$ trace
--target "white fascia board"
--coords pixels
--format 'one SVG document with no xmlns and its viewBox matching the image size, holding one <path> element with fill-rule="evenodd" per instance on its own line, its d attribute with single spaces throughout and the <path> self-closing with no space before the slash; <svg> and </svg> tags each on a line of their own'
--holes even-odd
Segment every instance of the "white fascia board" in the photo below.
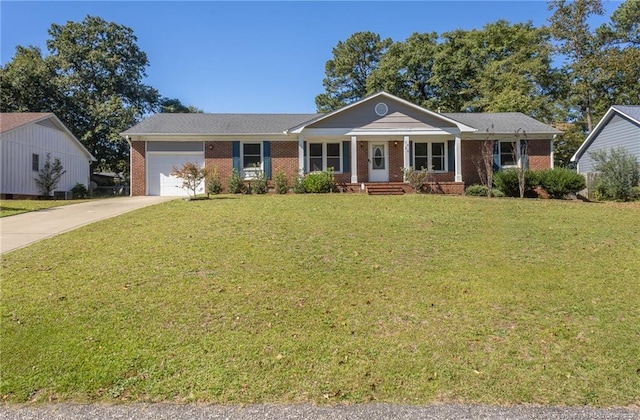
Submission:
<svg viewBox="0 0 640 420">
<path fill-rule="evenodd" d="M 581 145 L 571 158 L 570 161 L 574 162 L 578 160 L 584 153 L 590 144 L 612 117 L 614 113 L 620 113 L 616 108 L 610 107 L 603 117 L 589 134 Z"/>
<path fill-rule="evenodd" d="M 472 134 L 463 135 L 461 140 L 471 140 L 475 141 L 492 140 L 509 140 L 514 141 L 515 137 L 515 133 L 500 133 L 488 135 L 487 133 L 470 133 Z M 558 134 L 550 133 L 531 133 L 527 132 L 526 135 L 521 137 L 521 140 L 531 139 L 534 140 L 551 140 Z"/>
</svg>

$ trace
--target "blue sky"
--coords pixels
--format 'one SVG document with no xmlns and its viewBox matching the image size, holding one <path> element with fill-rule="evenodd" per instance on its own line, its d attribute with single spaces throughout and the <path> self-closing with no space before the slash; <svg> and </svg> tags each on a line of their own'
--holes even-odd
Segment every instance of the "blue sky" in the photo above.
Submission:
<svg viewBox="0 0 640 420">
<path fill-rule="evenodd" d="M 7 1 L 0 2 L 1 34 L 1 61 L 3 65 L 12 59 L 16 46 L 34 45 L 46 52 L 47 31 L 52 23 L 64 24 L 68 21 L 79 21 L 90 15 L 131 27 L 138 39 L 138 45 L 149 57 L 146 83 L 158 89 L 163 96 L 180 99 L 185 105 L 193 105 L 207 112 L 244 113 L 315 113 L 314 97 L 323 91 L 324 63 L 332 57 L 332 48 L 355 32 L 371 31 L 400 42 L 415 32 L 446 32 L 451 30 L 480 28 L 499 19 L 505 19 L 513 23 L 531 21 L 537 26 L 544 25 L 550 14 L 545 1 L 494 1 L 328 2 L 287 1 L 283 2 L 145 1 L 59 2 Z M 606 20 L 619 5 L 620 1 L 605 1 L 606 14 L 596 24 Z"/>
</svg>

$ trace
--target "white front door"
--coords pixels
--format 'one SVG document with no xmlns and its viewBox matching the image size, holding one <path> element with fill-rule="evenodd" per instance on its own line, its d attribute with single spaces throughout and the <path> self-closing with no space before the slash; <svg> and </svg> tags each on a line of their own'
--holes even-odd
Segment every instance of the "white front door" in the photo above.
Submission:
<svg viewBox="0 0 640 420">
<path fill-rule="evenodd" d="M 388 154 L 388 142 L 370 142 L 369 157 L 369 182 L 389 182 L 389 172 L 388 165 L 389 167 Z"/>
</svg>

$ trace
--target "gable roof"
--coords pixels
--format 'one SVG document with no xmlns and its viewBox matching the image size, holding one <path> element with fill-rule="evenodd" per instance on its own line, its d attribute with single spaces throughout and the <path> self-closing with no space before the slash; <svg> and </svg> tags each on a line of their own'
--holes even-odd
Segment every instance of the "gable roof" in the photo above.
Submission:
<svg viewBox="0 0 640 420">
<path fill-rule="evenodd" d="M 18 112 L 14 113 L 0 113 L 0 133 L 4 133 L 8 132 L 17 128 L 28 124 L 37 122 L 48 118 L 54 115 L 53 113 L 21 113 Z"/>
<path fill-rule="evenodd" d="M 0 133 L 4 134 L 29 124 L 39 123 L 48 120 L 56 127 L 67 135 L 80 149 L 92 161 L 96 161 L 95 157 L 87 150 L 84 146 L 53 113 L 0 113 Z"/>
<path fill-rule="evenodd" d="M 382 91 L 369 96 L 350 104 L 333 111 L 326 114 L 322 114 L 311 120 L 305 122 L 286 131 L 293 133 L 298 133 L 308 126 L 330 118 L 336 115 L 355 107 L 361 106 L 365 103 L 377 100 L 384 99 L 398 102 L 416 110 L 419 112 L 455 126 L 462 132 L 472 132 L 477 131 L 472 127 L 470 127 L 459 121 L 456 121 L 450 118 L 445 115 L 434 112 L 410 102 L 386 92 Z"/>
<path fill-rule="evenodd" d="M 320 114 L 216 114 L 194 113 L 159 113 L 154 115 L 125 131 L 121 135 L 179 134 L 194 135 L 212 135 L 263 134 L 283 134 L 287 129 L 317 117 Z"/>
<path fill-rule="evenodd" d="M 634 122 L 640 126 L 640 105 L 628 106 L 612 105 L 595 127 L 575 153 L 570 160 L 573 162 L 578 161 L 588 149 L 591 144 L 609 122 L 615 115 L 619 115 Z"/>
</svg>

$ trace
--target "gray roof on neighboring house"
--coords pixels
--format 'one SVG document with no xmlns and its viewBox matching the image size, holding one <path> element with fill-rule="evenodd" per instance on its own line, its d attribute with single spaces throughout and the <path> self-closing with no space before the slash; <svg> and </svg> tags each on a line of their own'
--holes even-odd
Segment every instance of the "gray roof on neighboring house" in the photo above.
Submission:
<svg viewBox="0 0 640 420">
<path fill-rule="evenodd" d="M 190 134 L 199 135 L 216 134 L 220 135 L 247 134 L 281 134 L 288 129 L 315 118 L 319 114 L 217 114 L 195 113 L 157 113 L 122 133 L 124 135 L 165 134 Z"/>
<path fill-rule="evenodd" d="M 151 135 L 155 134 L 164 135 L 178 134 L 185 135 L 218 135 L 267 134 L 283 134 L 286 130 L 301 126 L 322 116 L 322 114 L 217 114 L 195 113 L 158 113 L 125 131 L 121 135 Z M 519 129 L 527 133 L 548 134 L 559 134 L 561 131 L 519 112 L 508 113 L 442 113 L 443 116 L 457 121 L 463 124 L 478 129 L 477 133 L 484 133 L 488 130 L 494 134 L 513 134 Z"/>
<path fill-rule="evenodd" d="M 507 112 L 503 113 L 443 113 L 443 115 L 469 126 L 476 128 L 479 133 L 484 133 L 488 130 L 494 134 L 512 134 L 519 130 L 526 133 L 551 134 L 560 134 L 561 131 L 519 112 Z"/>
<path fill-rule="evenodd" d="M 611 107 L 630 117 L 640 123 L 640 105 L 628 106 L 614 105 Z"/>
</svg>

